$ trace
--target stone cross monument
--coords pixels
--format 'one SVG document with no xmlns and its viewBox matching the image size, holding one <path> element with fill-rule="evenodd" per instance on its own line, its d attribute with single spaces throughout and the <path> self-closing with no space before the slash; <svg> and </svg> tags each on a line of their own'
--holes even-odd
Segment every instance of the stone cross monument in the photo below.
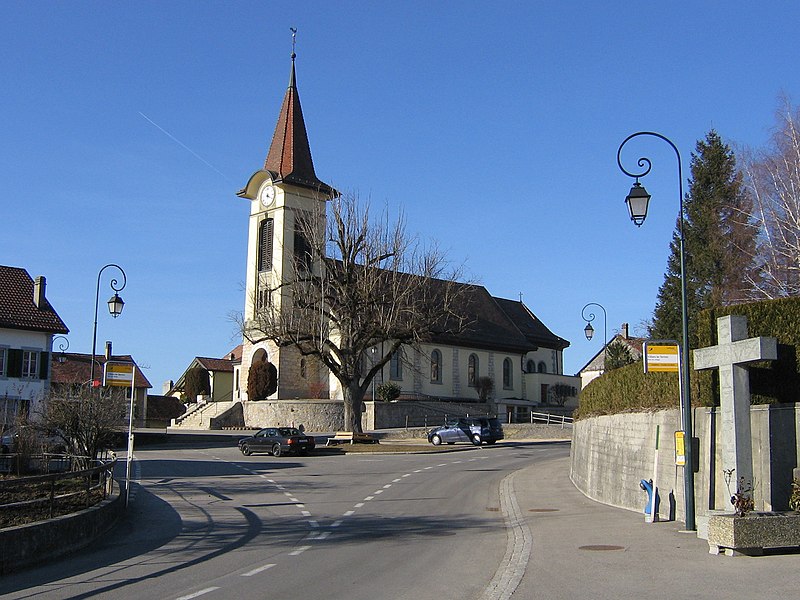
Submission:
<svg viewBox="0 0 800 600">
<path fill-rule="evenodd" d="M 747 364 L 761 360 L 775 360 L 777 356 L 777 343 L 775 338 L 760 337 L 747 339 L 747 317 L 732 315 L 717 318 L 718 346 L 694 350 L 694 368 L 697 370 L 719 368 L 721 419 L 722 457 L 722 468 L 726 471 L 733 469 L 733 480 L 737 482 L 743 477 L 748 484 L 753 485 L 753 469 L 750 412 L 750 399 L 749 376 Z"/>
</svg>

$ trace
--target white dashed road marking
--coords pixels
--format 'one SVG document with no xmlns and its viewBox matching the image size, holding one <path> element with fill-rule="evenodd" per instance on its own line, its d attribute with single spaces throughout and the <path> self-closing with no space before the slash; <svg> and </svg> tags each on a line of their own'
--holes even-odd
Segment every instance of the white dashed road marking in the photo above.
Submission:
<svg viewBox="0 0 800 600">
<path fill-rule="evenodd" d="M 177 600 L 189 600 L 220 589 L 219 587 L 210 587 L 205 589 L 204 589 L 189 595 L 183 596 L 176 599 Z"/>
<path fill-rule="evenodd" d="M 262 566 L 241 574 L 242 577 L 250 577 L 257 574 L 276 566 L 275 564 L 269 564 Z"/>
</svg>

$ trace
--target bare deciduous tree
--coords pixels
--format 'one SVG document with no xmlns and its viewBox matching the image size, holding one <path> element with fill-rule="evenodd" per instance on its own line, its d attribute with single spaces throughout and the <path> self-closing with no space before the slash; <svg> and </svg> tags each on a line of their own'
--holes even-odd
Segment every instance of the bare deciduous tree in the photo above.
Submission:
<svg viewBox="0 0 800 600">
<path fill-rule="evenodd" d="M 407 234 L 403 216 L 391 223 L 387 211 L 377 220 L 371 219 L 369 207 L 352 194 L 329 201 L 327 220 L 323 206 L 317 214 L 304 213 L 298 217 L 298 234 L 295 238 L 295 261 L 293 272 L 269 292 L 271 297 L 278 295 L 280 301 L 260 304 L 253 322 L 242 323 L 244 337 L 255 343 L 269 339 L 280 347 L 294 347 L 304 356 L 314 357 L 327 367 L 340 384 L 344 401 L 345 428 L 361 432 L 361 404 L 372 380 L 402 345 L 414 346 L 438 334 L 459 332 L 464 326 L 462 303 L 466 285 L 456 282 L 461 272 L 452 268 L 436 246 L 429 247 Z"/>
<path fill-rule="evenodd" d="M 759 228 L 759 233 L 756 257 L 759 268 L 759 277 L 751 280 L 752 287 L 757 296 L 767 299 L 800 295 L 800 111 L 792 107 L 788 99 L 784 97 L 776 114 L 776 124 L 770 143 L 766 149 L 758 151 L 746 150 L 743 165 L 745 181 L 754 201 L 752 218 Z"/>
<path fill-rule="evenodd" d="M 47 434 L 59 438 L 70 453 L 76 456 L 85 458 L 87 468 L 96 459 L 100 451 L 110 447 L 119 431 L 127 425 L 128 403 L 121 388 L 105 388 L 95 389 L 79 384 L 63 386 L 58 393 L 52 392 L 40 419 L 36 421 L 36 426 Z"/>
</svg>

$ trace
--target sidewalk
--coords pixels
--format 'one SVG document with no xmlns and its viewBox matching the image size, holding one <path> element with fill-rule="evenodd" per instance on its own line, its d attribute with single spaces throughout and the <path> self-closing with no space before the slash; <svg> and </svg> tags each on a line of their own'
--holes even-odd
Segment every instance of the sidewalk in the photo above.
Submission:
<svg viewBox="0 0 800 600">
<path fill-rule="evenodd" d="M 617 600 L 651 598 L 737 598 L 784 599 L 800 597 L 800 554 L 774 554 L 761 557 L 710 555 L 706 541 L 697 538 L 695 533 L 681 533 L 683 522 L 644 523 L 644 515 L 603 505 L 585 498 L 569 480 L 569 458 L 559 458 L 535 463 L 516 474 L 514 481 L 514 490 L 518 504 L 532 535 L 532 549 L 525 575 L 511 598 L 553 600 L 564 599 Z"/>
</svg>

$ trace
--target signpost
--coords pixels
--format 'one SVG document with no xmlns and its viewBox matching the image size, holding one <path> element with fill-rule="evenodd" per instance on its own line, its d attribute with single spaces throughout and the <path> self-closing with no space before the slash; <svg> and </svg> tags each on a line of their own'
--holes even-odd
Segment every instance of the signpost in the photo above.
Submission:
<svg viewBox="0 0 800 600">
<path fill-rule="evenodd" d="M 683 409 L 684 405 L 683 374 L 681 373 L 680 346 L 677 342 L 670 340 L 665 341 L 649 341 L 644 343 L 643 350 L 644 373 L 658 372 L 667 373 L 678 373 L 679 395 L 679 402 L 681 409 L 681 415 L 685 414 Z M 683 430 L 675 432 L 676 465 L 686 467 L 684 443 L 686 427 L 684 424 Z M 653 490 L 652 494 L 653 502 L 651 516 L 655 521 L 655 499 L 657 494 L 656 479 L 658 459 L 659 433 L 657 425 L 656 438 L 656 454 L 653 481 Z"/>
<path fill-rule="evenodd" d="M 129 501 L 131 478 L 131 470 L 134 444 L 133 427 L 134 404 L 135 392 L 135 377 L 136 367 L 135 362 L 117 362 L 107 361 L 104 365 L 104 385 L 115 387 L 126 387 L 130 384 L 130 401 L 129 416 L 128 439 L 126 467 L 126 488 L 125 505 L 127 508 Z"/>
</svg>

